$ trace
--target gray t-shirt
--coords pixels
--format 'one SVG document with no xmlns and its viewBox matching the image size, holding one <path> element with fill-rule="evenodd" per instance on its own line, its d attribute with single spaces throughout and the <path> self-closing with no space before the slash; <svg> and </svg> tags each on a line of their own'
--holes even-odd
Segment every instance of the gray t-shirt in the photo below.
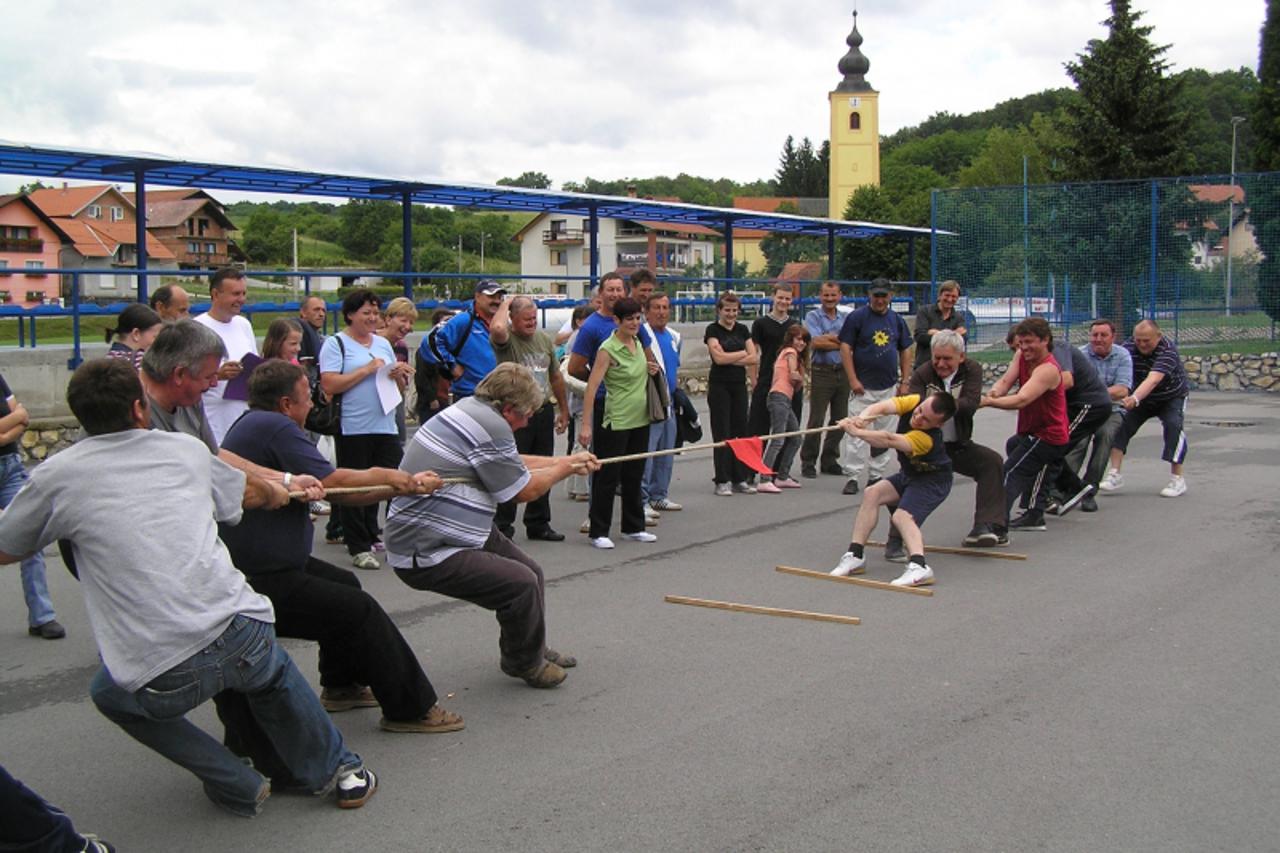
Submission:
<svg viewBox="0 0 1280 853">
<path fill-rule="evenodd" d="M 1062 371 L 1072 372 L 1073 387 L 1065 393 L 1068 406 L 1077 407 L 1087 405 L 1110 408 L 1111 402 L 1110 395 L 1089 358 L 1079 350 L 1063 341 L 1054 343 L 1052 353 Z"/>
<path fill-rule="evenodd" d="M 218 454 L 219 446 L 205 414 L 202 403 L 198 402 L 194 406 L 178 407 L 171 413 L 162 408 L 156 401 L 148 396 L 151 424 L 152 428 L 171 433 L 175 432 L 185 434 L 200 439 L 214 455 Z"/>
<path fill-rule="evenodd" d="M 435 565 L 461 550 L 481 548 L 490 534 L 497 505 L 516 496 L 531 477 L 518 452 L 510 426 L 490 403 L 468 396 L 439 413 L 420 428 L 406 447 L 400 469 L 413 473 L 431 470 L 443 477 L 466 477 L 476 483 L 447 485 L 429 495 L 393 497 L 384 530 L 389 564 L 395 568 L 413 568 L 415 559 L 419 567 Z"/>
<path fill-rule="evenodd" d="M 70 539 L 84 590 L 86 608 L 103 661 L 116 684 L 133 692 L 214 641 L 238 614 L 264 622 L 275 622 L 271 603 L 249 587 L 217 536 L 216 520 L 234 523 L 240 518 L 246 476 L 215 458 L 199 441 L 182 434 L 134 429 L 86 438 L 34 468 L 29 482 L 0 517 L 0 551 L 17 555 L 32 553 L 59 539 Z"/>
</svg>

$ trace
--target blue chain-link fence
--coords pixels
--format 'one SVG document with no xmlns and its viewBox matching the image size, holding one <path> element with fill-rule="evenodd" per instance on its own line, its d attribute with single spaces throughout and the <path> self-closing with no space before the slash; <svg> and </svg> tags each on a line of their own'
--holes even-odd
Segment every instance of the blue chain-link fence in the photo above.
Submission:
<svg viewBox="0 0 1280 853">
<path fill-rule="evenodd" d="M 978 327 L 970 326 L 972 342 L 980 348 L 1002 343 L 1009 325 L 1031 314 L 1048 318 L 1058 332 L 1079 343 L 1087 338 L 1087 323 L 1094 317 L 1108 317 L 1127 334 L 1136 320 L 1153 317 L 1180 346 L 1220 346 L 1229 351 L 1234 342 L 1275 341 L 1275 322 L 1259 308 L 1259 273 L 1266 274 L 1258 238 L 1268 221 L 1280 221 L 1280 173 L 1222 175 L 1156 180 L 937 190 L 932 199 L 934 227 L 957 235 L 937 237 L 933 247 L 933 281 L 955 280 L 962 285 L 967 307 Z"/>
</svg>

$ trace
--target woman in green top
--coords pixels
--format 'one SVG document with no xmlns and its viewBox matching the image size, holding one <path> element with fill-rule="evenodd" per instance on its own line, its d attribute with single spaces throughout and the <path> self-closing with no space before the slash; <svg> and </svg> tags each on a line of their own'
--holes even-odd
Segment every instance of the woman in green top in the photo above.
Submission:
<svg viewBox="0 0 1280 853">
<path fill-rule="evenodd" d="M 649 374 L 657 371 L 656 363 L 648 361 L 638 337 L 641 321 L 641 307 L 636 300 L 624 296 L 613 308 L 619 327 L 600 347 L 593 365 L 584 399 L 580 444 L 590 447 L 593 438 L 595 454 L 600 459 L 645 452 L 648 447 L 649 422 L 646 385 Z M 622 508 L 621 530 L 624 538 L 641 542 L 655 542 L 657 537 L 646 531 L 641 488 L 645 461 L 638 460 L 604 465 L 592 476 L 589 512 L 591 542 L 594 547 L 610 549 L 615 546 L 608 536 L 612 522 L 614 496 L 620 480 Z M 594 409 L 599 403 L 597 393 L 602 383 L 607 393 L 603 400 L 604 412 L 599 430 L 593 437 Z"/>
</svg>

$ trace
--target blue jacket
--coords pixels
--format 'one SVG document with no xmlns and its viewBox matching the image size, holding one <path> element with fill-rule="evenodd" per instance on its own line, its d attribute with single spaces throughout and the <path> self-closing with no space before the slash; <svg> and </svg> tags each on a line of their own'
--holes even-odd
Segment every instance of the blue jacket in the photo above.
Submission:
<svg viewBox="0 0 1280 853">
<path fill-rule="evenodd" d="M 452 382 L 452 390 L 455 396 L 468 396 L 474 393 L 476 385 L 498 365 L 490 342 L 488 326 L 470 310 L 455 315 L 443 326 L 425 335 L 420 346 L 420 351 L 425 361 L 439 364 L 451 371 L 456 363 L 463 366 L 463 375 Z"/>
</svg>

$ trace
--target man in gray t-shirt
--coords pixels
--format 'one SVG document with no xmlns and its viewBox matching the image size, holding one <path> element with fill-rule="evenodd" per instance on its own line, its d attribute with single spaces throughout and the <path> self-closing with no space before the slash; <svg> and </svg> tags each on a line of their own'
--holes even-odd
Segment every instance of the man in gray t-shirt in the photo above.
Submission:
<svg viewBox="0 0 1280 853">
<path fill-rule="evenodd" d="M 577 664 L 571 656 L 559 654 L 545 645 L 544 579 L 541 567 L 495 528 L 494 517 L 498 504 L 507 500 L 527 502 L 545 493 L 561 479 L 599 467 L 593 455 L 584 452 L 567 457 L 520 457 L 513 435 L 545 403 L 544 393 L 524 365 L 501 363 L 477 385 L 473 396 L 463 398 L 422 425 L 407 447 L 400 468 L 413 474 L 430 469 L 442 478 L 463 477 L 469 482 L 445 485 L 430 495 L 393 497 L 384 530 L 389 563 L 409 586 L 472 602 L 496 612 L 500 625 L 500 666 L 504 672 L 536 687 L 555 687 L 567 676 L 562 667 Z"/>
<path fill-rule="evenodd" d="M 272 604 L 249 587 L 217 536 L 216 521 L 236 523 L 243 508 L 283 506 L 289 499 L 285 488 L 230 468 L 190 436 L 148 430 L 149 412 L 136 371 L 126 361 L 101 359 L 83 363 L 68 385 L 67 402 L 89 436 L 39 466 L 0 519 L 0 563 L 14 562 L 58 539 L 69 539 L 85 593 L 86 607 L 103 662 L 90 691 L 98 709 L 136 739 L 196 774 L 212 801 L 238 814 L 255 815 L 271 789 L 264 777 L 183 717 L 223 688 L 246 693 L 294 777 L 318 794 L 331 789 L 335 779 L 355 794 L 339 794 L 339 805 L 360 806 L 377 784 L 342 740 L 308 684 L 274 639 Z"/>
</svg>

